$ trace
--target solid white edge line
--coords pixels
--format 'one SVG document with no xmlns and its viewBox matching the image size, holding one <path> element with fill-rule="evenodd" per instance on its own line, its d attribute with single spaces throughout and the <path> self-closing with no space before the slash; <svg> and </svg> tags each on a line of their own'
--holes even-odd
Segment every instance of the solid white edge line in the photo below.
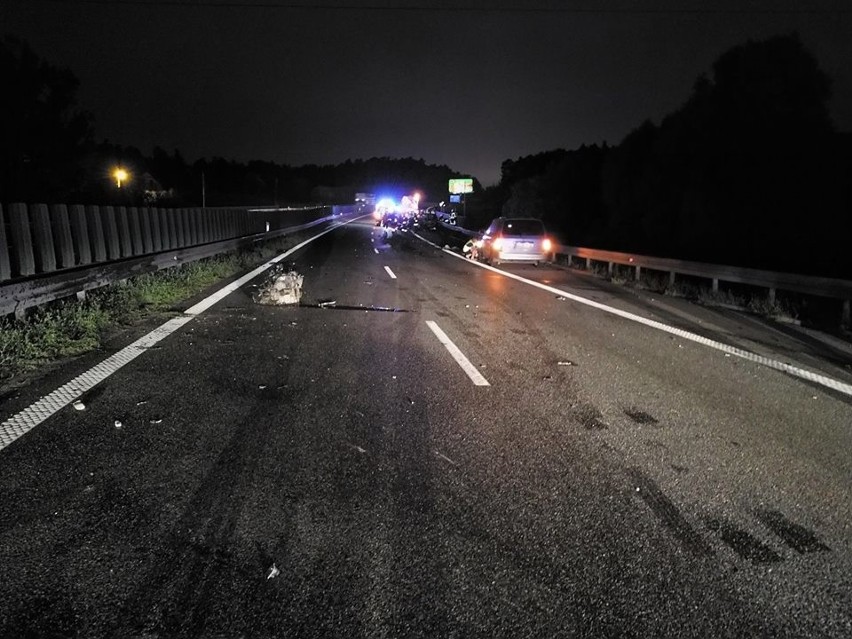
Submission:
<svg viewBox="0 0 852 639">
<path fill-rule="evenodd" d="M 0 423 L 0 450 L 40 424 L 148 349 L 192 320 L 201 313 L 247 282 L 311 242 L 340 227 L 366 216 L 360 216 L 344 222 L 340 222 L 302 242 L 224 287 L 185 311 L 182 315 L 171 319 L 49 394 L 41 398 L 26 408 Z"/>
<path fill-rule="evenodd" d="M 481 375 L 477 369 L 434 321 L 427 320 L 426 324 L 432 331 L 463 370 L 473 382 L 476 386 L 490 386 L 489 382 Z"/>
<path fill-rule="evenodd" d="M 644 325 L 755 363 L 778 370 L 847 395 L 852 396 L 852 385 L 840 381 L 813 371 L 797 367 L 707 338 L 688 331 L 630 313 L 571 293 L 467 258 L 435 244 L 415 233 L 414 235 L 419 239 L 466 263 L 488 270 L 559 296 Z"/>
<path fill-rule="evenodd" d="M 390 268 L 389 266 L 384 266 L 385 271 L 387 272 L 391 279 L 397 279 L 397 277 L 394 273 Z"/>
</svg>

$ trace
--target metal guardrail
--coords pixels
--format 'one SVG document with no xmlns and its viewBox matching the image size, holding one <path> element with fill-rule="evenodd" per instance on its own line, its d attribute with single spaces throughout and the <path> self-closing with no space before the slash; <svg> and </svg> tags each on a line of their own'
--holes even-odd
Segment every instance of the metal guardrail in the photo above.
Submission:
<svg viewBox="0 0 852 639">
<path fill-rule="evenodd" d="M 553 255 L 565 257 L 569 266 L 577 259 L 583 259 L 585 268 L 590 269 L 593 263 L 606 263 L 609 275 L 613 274 L 615 265 L 627 266 L 634 270 L 634 279 L 639 280 L 642 269 L 668 273 L 670 286 L 674 284 L 678 275 L 698 277 L 711 280 L 712 291 L 718 291 L 720 282 L 749 285 L 768 289 L 769 301 L 774 302 L 778 290 L 842 300 L 841 326 L 848 328 L 852 325 L 852 281 L 841 279 L 811 276 L 708 263 L 696 262 L 563 245 L 557 245 Z M 466 237 L 481 237 L 481 233 L 466 229 L 440 221 L 440 226 L 448 231 L 455 232 Z"/>
<path fill-rule="evenodd" d="M 284 236 L 336 219 L 349 212 L 347 207 L 335 207 L 330 214 L 302 224 L 279 229 L 264 231 L 229 239 L 122 259 L 75 267 L 36 275 L 0 284 L 0 317 L 13 313 L 21 318 L 27 309 L 74 295 L 82 299 L 88 291 L 135 276 L 176 266 L 237 249 L 249 248 L 258 243 Z"/>
</svg>

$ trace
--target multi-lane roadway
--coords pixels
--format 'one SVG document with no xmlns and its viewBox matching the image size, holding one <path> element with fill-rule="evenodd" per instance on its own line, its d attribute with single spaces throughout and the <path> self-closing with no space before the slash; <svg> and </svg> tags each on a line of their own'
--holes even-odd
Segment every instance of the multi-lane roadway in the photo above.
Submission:
<svg viewBox="0 0 852 639">
<path fill-rule="evenodd" d="M 403 233 L 385 242 L 369 220 L 358 219 L 316 238 L 273 266 L 217 295 L 218 286 L 184 305 L 177 314 L 115 335 L 107 348 L 46 373 L 0 402 L 0 637 L 688 637 L 707 636 L 852 637 L 852 448 L 852 350 L 846 343 L 794 327 L 610 284 L 585 273 L 547 266 L 484 267 L 443 250 L 436 235 Z M 285 266 L 305 276 L 301 306 L 260 305 L 255 300 L 270 274 Z"/>
</svg>

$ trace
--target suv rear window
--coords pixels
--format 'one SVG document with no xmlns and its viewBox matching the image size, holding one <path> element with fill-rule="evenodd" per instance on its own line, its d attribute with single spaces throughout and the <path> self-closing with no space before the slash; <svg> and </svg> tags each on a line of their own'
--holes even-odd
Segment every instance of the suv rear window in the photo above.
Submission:
<svg viewBox="0 0 852 639">
<path fill-rule="evenodd" d="M 544 228 L 541 220 L 531 219 L 508 219 L 504 221 L 503 230 L 503 235 L 516 236 L 539 236 L 544 234 Z"/>
</svg>

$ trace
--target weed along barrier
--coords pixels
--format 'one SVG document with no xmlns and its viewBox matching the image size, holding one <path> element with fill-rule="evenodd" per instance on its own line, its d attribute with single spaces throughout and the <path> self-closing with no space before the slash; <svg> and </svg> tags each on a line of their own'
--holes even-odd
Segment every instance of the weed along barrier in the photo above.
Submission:
<svg viewBox="0 0 852 639">
<path fill-rule="evenodd" d="M 299 234 L 294 234 L 254 246 L 250 249 L 225 253 L 172 268 L 140 275 L 90 291 L 83 300 L 66 298 L 31 309 L 23 319 L 12 316 L 0 317 L 0 395 L 6 389 L 24 382 L 25 374 L 36 372 L 47 364 L 85 353 L 99 347 L 110 331 L 120 326 L 132 325 L 152 314 L 174 310 L 175 305 L 201 292 L 209 286 L 252 268 L 299 242 Z M 280 266 L 274 277 L 267 282 L 270 291 L 258 302 L 270 304 L 299 305 L 303 276 L 286 271 Z M 279 276 L 284 276 L 279 283 L 274 280 Z"/>
</svg>

